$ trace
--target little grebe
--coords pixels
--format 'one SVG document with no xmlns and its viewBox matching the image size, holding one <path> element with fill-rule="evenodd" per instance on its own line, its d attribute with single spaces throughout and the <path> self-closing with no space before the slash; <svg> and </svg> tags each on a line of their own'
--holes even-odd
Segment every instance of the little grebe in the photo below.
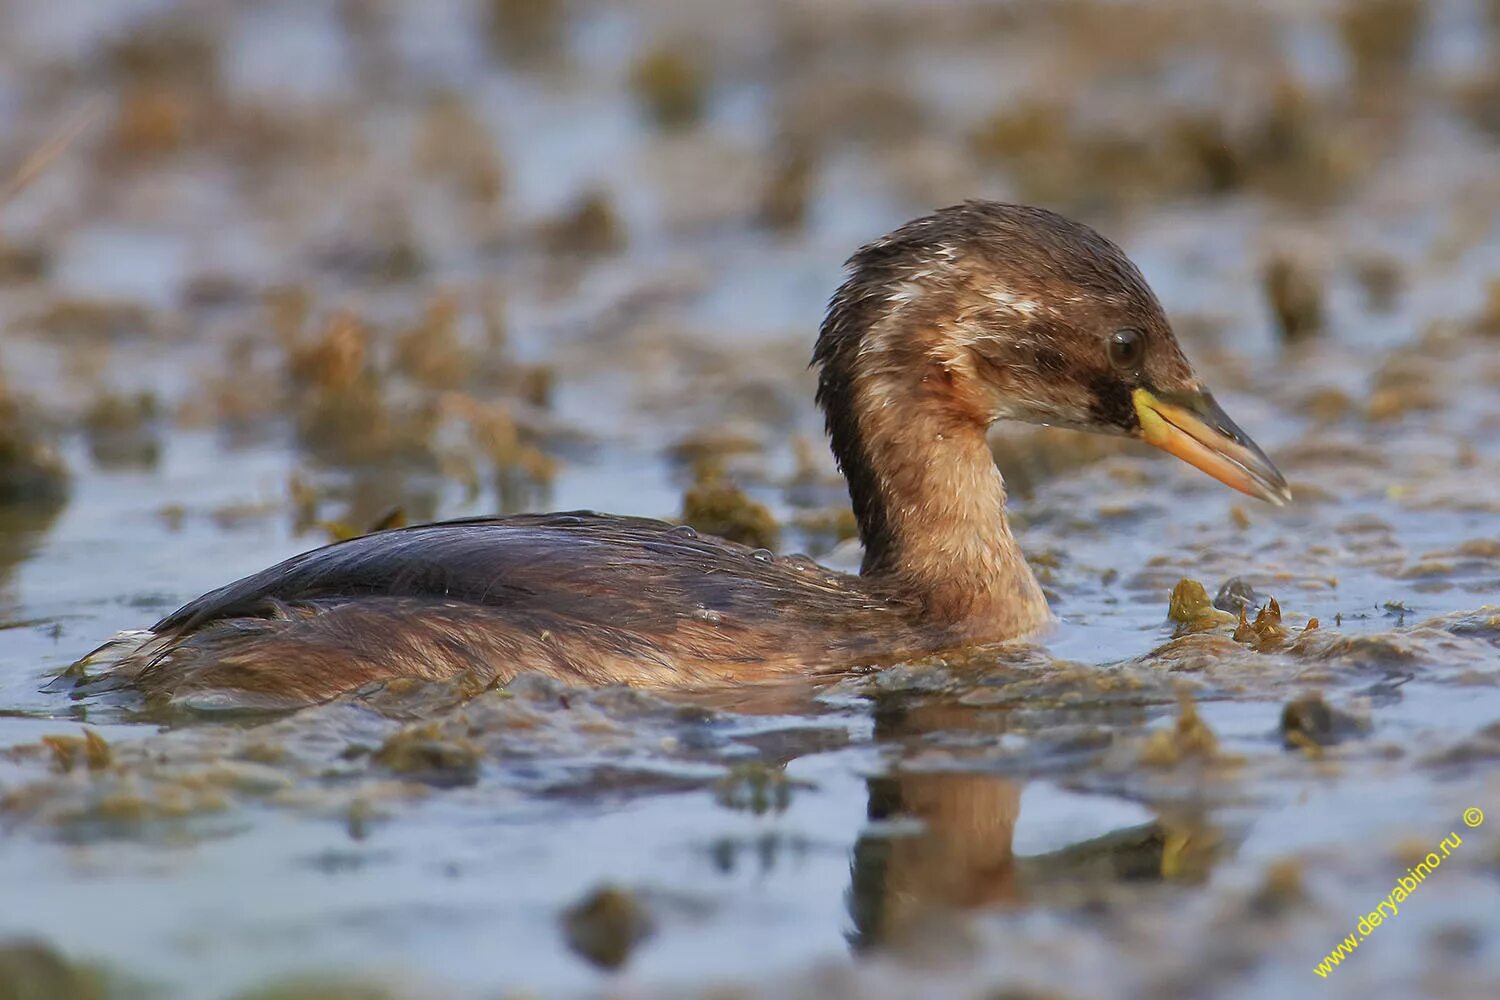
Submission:
<svg viewBox="0 0 1500 1000">
<path fill-rule="evenodd" d="M 813 357 L 831 447 L 847 480 L 865 556 L 860 576 L 833 573 L 801 557 L 780 558 L 660 521 L 585 512 L 473 518 L 388 530 L 318 548 L 207 594 L 133 637 L 100 648 L 125 652 L 85 690 L 133 684 L 149 697 L 193 705 L 286 707 L 324 700 L 376 680 L 476 676 L 503 680 L 530 670 L 581 683 L 690 687 L 834 670 L 910 655 L 1023 636 L 1048 621 L 1046 600 L 1006 524 L 1005 490 L 985 439 L 988 425 L 1006 418 L 1139 438 L 1176 455 L 1237 489 L 1277 504 L 1290 498 L 1282 476 L 1197 381 L 1145 279 L 1116 245 L 1087 227 L 1042 209 L 971 201 L 909 223 L 855 253 L 822 325 Z"/>
</svg>

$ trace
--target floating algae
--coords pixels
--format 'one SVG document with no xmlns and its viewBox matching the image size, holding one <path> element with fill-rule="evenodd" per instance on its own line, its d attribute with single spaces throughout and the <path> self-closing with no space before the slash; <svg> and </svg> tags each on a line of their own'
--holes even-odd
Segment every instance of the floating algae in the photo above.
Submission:
<svg viewBox="0 0 1500 1000">
<path fill-rule="evenodd" d="M 715 785 L 715 800 L 726 808 L 737 811 L 745 811 L 755 815 L 786 812 L 791 800 L 793 784 L 782 768 L 771 767 L 759 761 L 736 765 Z"/>
<path fill-rule="evenodd" d="M 372 756 L 373 762 L 402 776 L 438 787 L 450 787 L 472 785 L 478 781 L 481 758 L 480 749 L 468 740 L 445 738 L 438 723 L 427 723 L 403 728 L 388 738 Z"/>
<path fill-rule="evenodd" d="M 69 476 L 66 466 L 57 451 L 36 432 L 37 420 L 31 410 L 9 392 L 4 378 L 0 375 L 0 505 L 21 504 L 49 507 L 60 506 L 68 493 Z"/>
<path fill-rule="evenodd" d="M 1271 649 L 1281 644 L 1289 633 L 1282 623 L 1282 614 L 1278 603 L 1274 597 L 1256 614 L 1253 621 L 1249 621 L 1245 608 L 1241 607 L 1233 638 L 1237 641 L 1246 643 L 1258 650 Z M 1309 624 L 1310 628 L 1316 627 L 1313 619 Z"/>
<path fill-rule="evenodd" d="M 90 966 L 72 963 L 46 944 L 25 940 L 0 941 L 0 1000 L 107 1000 L 112 997 L 145 996 L 145 991 L 127 990 L 100 970 Z"/>
<path fill-rule="evenodd" d="M 562 925 L 568 945 L 575 952 L 602 969 L 613 970 L 623 966 L 634 949 L 652 933 L 654 923 L 648 911 L 636 894 L 627 889 L 613 886 L 603 886 L 593 891 L 562 914 Z"/>
<path fill-rule="evenodd" d="M 701 462 L 698 467 L 696 482 L 684 493 L 680 521 L 705 534 L 714 535 L 759 549 L 776 550 L 780 541 L 780 528 L 775 518 L 765 506 L 749 497 L 712 462 Z"/>
<path fill-rule="evenodd" d="M 583 193 L 557 216 L 543 225 L 539 234 L 540 242 L 550 252 L 558 256 L 585 257 L 600 256 L 619 252 L 624 248 L 626 241 L 624 226 L 609 195 L 601 190 L 591 190 Z"/>
<path fill-rule="evenodd" d="M 1235 616 L 1217 607 L 1210 599 L 1202 582 L 1183 577 L 1173 588 L 1169 601 L 1168 618 L 1177 624 L 1176 634 L 1180 635 L 1195 632 L 1206 631 L 1235 623 Z"/>
<path fill-rule="evenodd" d="M 684 48 L 670 45 L 662 45 L 648 52 L 635 64 L 631 76 L 632 88 L 637 99 L 657 126 L 664 129 L 680 129 L 695 124 L 701 118 L 706 101 L 706 76 L 698 59 Z"/>
<path fill-rule="evenodd" d="M 161 450 L 160 434 L 156 426 L 160 407 L 154 394 L 147 391 L 129 395 L 105 391 L 94 401 L 84 419 L 84 427 L 88 438 L 91 456 L 100 466 L 154 468 L 159 461 Z"/>
<path fill-rule="evenodd" d="M 1226 760 L 1220 753 L 1218 739 L 1199 714 L 1194 700 L 1184 692 L 1179 699 L 1179 716 L 1171 729 L 1158 729 L 1151 732 L 1139 754 L 1139 763 L 1151 767 L 1170 767 L 1190 759 L 1206 762 Z"/>
<path fill-rule="evenodd" d="M 1303 866 L 1296 858 L 1282 858 L 1271 863 L 1264 874 L 1262 883 L 1251 896 L 1248 901 L 1250 909 L 1255 915 L 1267 917 L 1279 917 L 1291 910 L 1306 904 L 1310 898 L 1305 883 Z"/>
<path fill-rule="evenodd" d="M 1303 263 L 1288 256 L 1276 256 L 1266 266 L 1263 278 L 1266 296 L 1278 325 L 1282 340 L 1289 344 L 1305 341 L 1322 334 L 1325 324 L 1324 294 L 1321 279 Z"/>
<path fill-rule="evenodd" d="M 237 995 L 234 1000 L 409 1000 L 432 995 L 425 990 L 413 992 L 386 984 L 355 978 L 344 978 L 322 975 L 309 975 L 278 980 Z"/>
<path fill-rule="evenodd" d="M 1368 722 L 1328 704 L 1320 692 L 1312 692 L 1293 699 L 1285 704 L 1280 717 L 1279 728 L 1285 748 L 1302 749 L 1314 754 L 1322 747 L 1333 745 L 1368 729 Z"/>
<path fill-rule="evenodd" d="M 61 734 L 41 737 L 40 742 L 52 751 L 55 766 L 64 773 L 71 772 L 80 766 L 92 771 L 103 770 L 111 765 L 113 757 L 109 744 L 92 729 L 84 728 L 82 736 Z"/>
<path fill-rule="evenodd" d="M 1338 16 L 1339 33 L 1352 68 L 1356 88 L 1365 90 L 1381 86 L 1390 87 L 1397 79 L 1409 73 L 1425 28 L 1427 0 L 1346 0 Z"/>
</svg>

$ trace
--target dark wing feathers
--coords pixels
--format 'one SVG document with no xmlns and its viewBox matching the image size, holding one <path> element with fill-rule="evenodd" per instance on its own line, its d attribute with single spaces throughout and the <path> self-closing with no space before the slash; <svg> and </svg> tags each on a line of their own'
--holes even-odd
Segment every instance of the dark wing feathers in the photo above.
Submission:
<svg viewBox="0 0 1500 1000">
<path fill-rule="evenodd" d="M 309 551 L 196 599 L 122 645 L 104 683 L 135 685 L 148 696 L 206 707 L 284 707 L 327 699 L 372 682 L 403 678 L 442 680 L 470 673 L 502 681 L 529 669 L 578 683 L 637 683 L 658 687 L 703 686 L 836 668 L 926 643 L 910 630 L 909 608 L 884 596 L 864 579 L 831 572 L 802 557 L 768 558 L 761 552 L 655 520 L 577 513 L 459 520 L 384 531 Z"/>
<path fill-rule="evenodd" d="M 273 616 L 276 603 L 296 604 L 362 597 L 425 598 L 519 612 L 531 610 L 640 628 L 665 627 L 682 616 L 713 612 L 735 615 L 744 624 L 800 610 L 808 617 L 838 619 L 860 603 L 885 603 L 864 591 L 860 580 L 830 572 L 797 557 L 768 560 L 747 547 L 715 538 L 704 538 L 657 520 L 575 512 L 556 514 L 464 519 L 383 531 L 312 550 L 209 593 L 185 605 L 152 627 L 158 633 L 184 633 L 227 618 Z"/>
</svg>

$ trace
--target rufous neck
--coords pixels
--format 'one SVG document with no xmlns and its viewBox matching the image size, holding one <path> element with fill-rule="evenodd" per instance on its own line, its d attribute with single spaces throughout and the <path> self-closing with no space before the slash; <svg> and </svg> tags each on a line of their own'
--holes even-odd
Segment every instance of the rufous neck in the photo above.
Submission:
<svg viewBox="0 0 1500 1000">
<path fill-rule="evenodd" d="M 865 550 L 862 574 L 883 580 L 921 605 L 926 623 L 951 628 L 969 640 L 1009 639 L 1034 631 L 1049 619 L 1045 598 L 1012 533 L 1006 517 L 1006 492 L 987 443 L 985 424 L 973 414 L 951 406 L 938 376 L 885 367 L 844 387 L 844 392 L 824 392 L 825 406 L 848 405 L 850 412 L 828 414 L 834 449 L 847 476 Z"/>
</svg>

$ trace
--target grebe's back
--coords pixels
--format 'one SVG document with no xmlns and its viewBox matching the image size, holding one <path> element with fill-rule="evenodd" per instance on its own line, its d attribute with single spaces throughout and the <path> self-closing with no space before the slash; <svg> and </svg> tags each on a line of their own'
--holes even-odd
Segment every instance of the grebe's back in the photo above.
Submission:
<svg viewBox="0 0 1500 1000">
<path fill-rule="evenodd" d="M 779 557 L 661 521 L 581 512 L 462 519 L 382 531 L 315 549 L 201 596 L 162 620 L 112 667 L 108 683 L 129 682 L 147 693 L 205 707 L 286 707 L 322 700 L 368 683 L 402 677 L 450 679 L 466 672 L 499 681 L 533 669 L 579 683 L 633 683 L 656 687 L 688 687 L 798 673 L 922 645 L 908 609 L 867 579 L 832 572 L 801 556 Z"/>
</svg>

